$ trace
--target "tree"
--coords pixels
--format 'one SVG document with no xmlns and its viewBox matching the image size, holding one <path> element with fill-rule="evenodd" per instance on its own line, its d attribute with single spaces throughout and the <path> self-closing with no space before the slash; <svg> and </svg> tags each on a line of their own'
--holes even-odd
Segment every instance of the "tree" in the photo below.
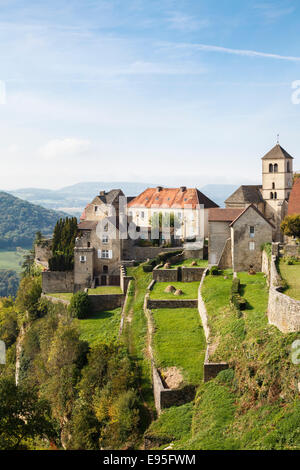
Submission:
<svg viewBox="0 0 300 470">
<path fill-rule="evenodd" d="M 71 313 L 72 317 L 81 319 L 87 317 L 90 311 L 90 302 L 88 294 L 85 292 L 79 291 L 72 296 L 69 307 L 69 312 Z"/>
<path fill-rule="evenodd" d="M 75 217 L 71 218 L 67 218 L 58 221 L 54 229 L 52 243 L 52 251 L 53 255 L 49 262 L 49 268 L 53 271 L 65 271 L 72 270 L 74 265 L 74 251 L 75 241 L 77 234 L 77 220 Z"/>
<path fill-rule="evenodd" d="M 286 216 L 282 223 L 281 224 L 281 229 L 283 233 L 287 236 L 298 238 L 300 238 L 300 214 L 296 214 L 294 215 Z"/>
<path fill-rule="evenodd" d="M 28 320 L 35 320 L 39 315 L 39 302 L 42 291 L 41 282 L 41 277 L 32 277 L 26 276 L 21 280 L 19 289 L 16 301 L 17 305 L 23 313 L 28 312 Z"/>
<path fill-rule="evenodd" d="M 18 450 L 27 448 L 26 440 L 37 438 L 55 439 L 56 435 L 54 427 L 50 415 L 50 409 L 48 403 L 44 400 L 39 399 L 35 390 L 27 386 L 16 386 L 13 379 L 1 378 L 0 381 L 0 450 Z"/>
</svg>

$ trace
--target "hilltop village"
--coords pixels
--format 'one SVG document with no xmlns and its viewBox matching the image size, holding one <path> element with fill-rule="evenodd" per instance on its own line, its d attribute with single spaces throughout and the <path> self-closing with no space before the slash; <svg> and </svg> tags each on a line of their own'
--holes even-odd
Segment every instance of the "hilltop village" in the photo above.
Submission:
<svg viewBox="0 0 300 470">
<path fill-rule="evenodd" d="M 54 414 L 60 422 L 60 444 L 64 449 L 85 448 L 138 448 L 211 449 L 300 448 L 299 434 L 293 430 L 299 421 L 299 403 L 300 383 L 297 335 L 300 329 L 300 248 L 297 225 L 300 213 L 300 178 L 294 173 L 292 157 L 278 144 L 262 158 L 262 185 L 241 185 L 225 202 L 223 209 L 197 189 L 183 186 L 177 188 L 151 187 L 134 197 L 126 197 L 120 188 L 99 192 L 85 208 L 80 219 L 59 219 L 51 239 L 37 238 L 35 246 L 35 258 L 29 276 L 21 280 L 21 293 L 17 300 L 26 306 L 32 295 L 36 302 L 25 319 L 16 342 L 16 384 L 22 383 L 29 377 L 40 380 L 40 393 L 48 393 L 43 380 L 48 383 Z M 64 353 L 68 343 L 85 352 L 88 368 L 73 355 Z M 296 232 L 283 230 L 288 218 L 295 221 Z M 78 368 L 77 389 L 67 387 L 74 380 L 73 367 Z M 102 379 L 106 362 L 109 377 Z M 51 330 L 56 340 L 46 342 Z M 55 380 L 48 373 L 53 364 Z M 78 434 L 78 422 L 86 431 Z M 60 392 L 51 394 L 53 384 Z M 61 410 L 57 416 L 56 396 Z M 59 402 L 60 393 L 68 399 Z M 129 371 L 130 362 L 137 375 Z"/>
</svg>

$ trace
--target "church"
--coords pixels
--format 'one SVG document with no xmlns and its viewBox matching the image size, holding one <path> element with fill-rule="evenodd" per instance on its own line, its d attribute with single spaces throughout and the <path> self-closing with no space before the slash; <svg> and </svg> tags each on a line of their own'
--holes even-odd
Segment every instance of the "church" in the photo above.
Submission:
<svg viewBox="0 0 300 470">
<path fill-rule="evenodd" d="M 262 157 L 262 185 L 242 185 L 229 197 L 225 201 L 226 208 L 235 209 L 240 208 L 244 209 L 251 204 L 257 208 L 264 216 L 275 227 L 273 233 L 273 241 L 282 241 L 282 235 L 280 229 L 280 225 L 288 211 L 288 202 L 293 183 L 293 157 L 277 143 L 266 155 Z"/>
</svg>

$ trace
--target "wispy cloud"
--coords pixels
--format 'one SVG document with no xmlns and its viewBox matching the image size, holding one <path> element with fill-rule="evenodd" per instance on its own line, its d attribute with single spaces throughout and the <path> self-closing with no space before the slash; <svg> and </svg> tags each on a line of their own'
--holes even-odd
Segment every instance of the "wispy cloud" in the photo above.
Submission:
<svg viewBox="0 0 300 470">
<path fill-rule="evenodd" d="M 295 7 L 291 5 L 286 5 L 288 4 L 283 5 L 277 2 L 264 2 L 262 3 L 258 3 L 253 5 L 253 8 L 257 10 L 264 18 L 266 20 L 269 22 L 273 22 L 278 20 L 283 17 L 289 15 L 295 11 Z"/>
<path fill-rule="evenodd" d="M 222 53 L 241 56 L 248 57 L 257 57 L 295 62 L 300 62 L 300 57 L 294 56 L 283 55 L 252 50 L 237 49 L 205 44 L 183 43 L 168 43 L 157 43 L 160 47 L 180 50 L 198 51 L 213 52 Z"/>
<path fill-rule="evenodd" d="M 43 159 L 48 160 L 58 159 L 69 157 L 81 157 L 89 151 L 91 146 L 91 141 L 87 140 L 75 138 L 66 138 L 64 139 L 55 139 L 48 142 L 39 149 L 38 153 Z"/>
<path fill-rule="evenodd" d="M 198 19 L 193 16 L 187 15 L 177 11 L 174 12 L 171 12 L 167 18 L 167 22 L 169 25 L 170 29 L 177 30 L 183 32 L 190 32 L 207 27 L 211 24 L 208 19 Z"/>
</svg>

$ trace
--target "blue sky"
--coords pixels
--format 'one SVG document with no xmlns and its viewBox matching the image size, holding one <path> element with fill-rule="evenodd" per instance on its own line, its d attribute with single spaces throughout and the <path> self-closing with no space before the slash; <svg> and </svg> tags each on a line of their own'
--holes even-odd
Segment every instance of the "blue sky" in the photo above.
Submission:
<svg viewBox="0 0 300 470">
<path fill-rule="evenodd" d="M 141 181 L 173 186 L 177 185 L 202 186 L 208 183 L 260 183 L 261 165 L 260 159 L 276 142 L 276 135 L 280 132 L 280 142 L 295 158 L 295 169 L 300 169 L 300 106 L 291 103 L 292 82 L 300 79 L 300 4 L 295 0 L 254 1 L 214 0 L 70 0 L 36 1 L 0 0 L 0 78 L 6 85 L 6 102 L 0 105 L 0 147 L 1 157 L 0 188 L 37 187 L 57 188 L 82 181 L 112 180 Z"/>
</svg>

